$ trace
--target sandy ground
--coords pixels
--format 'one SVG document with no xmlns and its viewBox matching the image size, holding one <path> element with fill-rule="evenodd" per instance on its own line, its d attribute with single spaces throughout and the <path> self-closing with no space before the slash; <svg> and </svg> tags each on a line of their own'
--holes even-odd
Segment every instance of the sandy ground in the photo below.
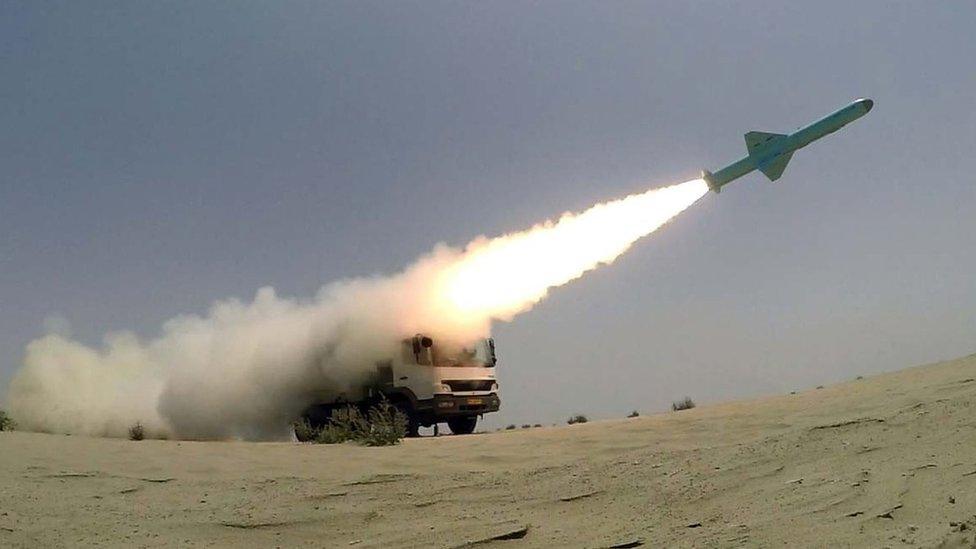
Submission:
<svg viewBox="0 0 976 549">
<path fill-rule="evenodd" d="M 976 514 L 976 355 L 966 358 L 853 381 L 818 390 L 645 417 L 478 435 L 407 440 L 399 447 L 320 446 L 282 443 L 131 441 L 25 433 L 0 433 L 0 547 L 179 546 L 456 547 L 477 544 L 493 547 L 770 546 L 975 546 Z"/>
</svg>

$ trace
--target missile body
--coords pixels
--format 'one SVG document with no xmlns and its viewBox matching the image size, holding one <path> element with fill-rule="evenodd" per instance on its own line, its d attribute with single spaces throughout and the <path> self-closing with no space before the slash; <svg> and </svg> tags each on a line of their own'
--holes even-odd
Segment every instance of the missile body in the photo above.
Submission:
<svg viewBox="0 0 976 549">
<path fill-rule="evenodd" d="M 710 189 L 718 193 L 722 186 L 751 172 L 758 169 L 771 181 L 775 181 L 781 176 L 793 153 L 797 150 L 837 130 L 863 116 L 873 108 L 872 99 L 858 99 L 837 111 L 789 135 L 752 131 L 745 134 L 748 156 L 712 173 L 703 169 L 702 176 Z"/>
</svg>

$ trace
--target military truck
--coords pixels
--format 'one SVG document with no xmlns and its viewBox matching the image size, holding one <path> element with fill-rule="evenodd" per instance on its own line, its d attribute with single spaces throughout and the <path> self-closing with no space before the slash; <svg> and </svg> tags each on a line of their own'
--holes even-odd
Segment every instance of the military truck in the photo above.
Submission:
<svg viewBox="0 0 976 549">
<path fill-rule="evenodd" d="M 335 410 L 348 406 L 355 406 L 365 410 L 385 398 L 404 413 L 408 421 L 407 436 L 418 436 L 420 428 L 446 423 L 454 434 L 470 434 L 475 430 L 479 416 L 499 410 L 500 402 L 495 371 L 497 361 L 494 341 L 490 338 L 482 339 L 466 345 L 455 344 L 446 340 L 438 341 L 426 335 L 418 334 L 402 341 L 398 353 L 388 359 L 377 362 L 369 383 L 352 392 L 312 404 L 302 413 L 302 419 L 314 428 L 321 428 L 327 424 Z"/>
</svg>

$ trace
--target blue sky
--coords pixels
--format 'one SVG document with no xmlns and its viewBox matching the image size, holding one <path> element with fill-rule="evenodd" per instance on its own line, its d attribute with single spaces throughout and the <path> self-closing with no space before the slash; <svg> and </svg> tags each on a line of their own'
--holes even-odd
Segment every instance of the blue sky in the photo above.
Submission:
<svg viewBox="0 0 976 549">
<path fill-rule="evenodd" d="M 476 235 L 509 232 L 600 201 L 690 178 L 743 156 L 745 131 L 789 131 L 864 95 L 877 101 L 868 117 L 796 154 L 782 179 L 773 185 L 755 174 L 704 200 L 610 266 L 562 288 L 531 312 L 496 327 L 504 405 L 495 423 L 557 421 L 577 411 L 603 417 L 663 409 L 685 393 L 703 402 L 786 391 L 976 351 L 976 108 L 976 40 L 971 33 L 976 7 L 970 2 L 912 3 L 634 2 L 206 2 L 7 2 L 0 12 L 0 389 L 19 365 L 25 343 L 44 332 L 45 319 L 63 316 L 80 340 L 96 344 L 106 332 L 128 329 L 150 337 L 164 320 L 183 313 L 202 313 L 216 299 L 251 296 L 259 286 L 272 285 L 283 295 L 305 297 L 336 278 L 397 271 L 440 241 L 460 246 Z"/>
</svg>

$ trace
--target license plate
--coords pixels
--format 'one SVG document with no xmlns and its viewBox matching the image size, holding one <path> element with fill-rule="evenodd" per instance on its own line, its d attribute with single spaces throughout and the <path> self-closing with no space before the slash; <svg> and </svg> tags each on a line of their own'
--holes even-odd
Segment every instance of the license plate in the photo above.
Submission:
<svg viewBox="0 0 976 549">
<path fill-rule="evenodd" d="M 471 405 L 479 405 L 483 403 L 483 400 L 480 398 L 467 398 L 467 403 Z"/>
</svg>

